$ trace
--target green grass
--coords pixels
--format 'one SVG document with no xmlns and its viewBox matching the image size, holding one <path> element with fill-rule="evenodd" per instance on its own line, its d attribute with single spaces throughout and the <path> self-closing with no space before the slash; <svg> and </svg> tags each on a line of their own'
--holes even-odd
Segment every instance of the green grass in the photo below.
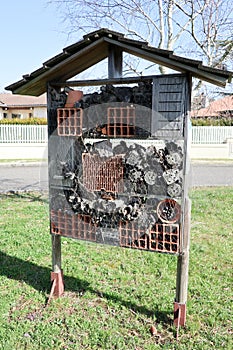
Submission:
<svg viewBox="0 0 233 350">
<path fill-rule="evenodd" d="M 176 276 L 176 257 L 172 256 L 93 244 L 62 238 L 62 253 L 65 284 L 65 293 L 63 297 L 54 300 L 46 307 L 46 300 L 50 291 L 51 253 L 51 242 L 49 233 L 48 208 L 47 200 L 39 194 L 0 195 L 0 235 L 1 239 L 0 262 L 0 349 L 8 350 L 27 349 L 107 349 L 143 350 L 162 349 L 232 349 L 232 279 L 233 187 L 196 189 L 191 192 L 192 206 L 191 249 L 186 328 L 180 328 L 178 341 L 176 341 L 176 329 L 172 326 Z M 152 336 L 149 329 L 153 324 L 158 332 Z"/>
</svg>

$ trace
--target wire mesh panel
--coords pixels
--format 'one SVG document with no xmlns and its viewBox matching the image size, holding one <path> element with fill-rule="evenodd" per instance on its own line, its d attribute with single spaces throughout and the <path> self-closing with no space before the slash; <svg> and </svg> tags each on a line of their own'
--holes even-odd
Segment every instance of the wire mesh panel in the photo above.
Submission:
<svg viewBox="0 0 233 350">
<path fill-rule="evenodd" d="M 82 133 L 83 110 L 80 108 L 58 108 L 57 111 L 58 131 L 58 135 L 61 136 L 80 136 Z"/>
<path fill-rule="evenodd" d="M 182 186 L 183 142 L 165 141 L 155 145 L 152 139 L 148 144 L 147 140 L 132 140 L 128 143 L 120 139 L 109 139 L 105 140 L 93 139 L 85 144 L 82 138 L 77 138 L 67 155 L 67 161 L 61 164 L 62 179 L 60 194 L 54 187 L 54 203 L 51 199 L 52 209 L 52 233 L 80 239 L 105 243 L 138 249 L 162 252 L 163 253 L 178 254 L 182 248 L 180 236 Z"/>
<path fill-rule="evenodd" d="M 79 108 L 57 108 L 58 137 L 50 138 L 50 180 L 51 234 L 65 236 L 89 241 L 163 253 L 178 254 L 182 253 L 183 235 L 182 231 L 184 194 L 186 141 L 183 136 L 183 116 L 184 110 L 181 106 L 182 92 L 182 83 L 180 79 L 171 81 L 169 78 L 156 85 L 154 81 L 140 84 L 136 87 L 101 87 L 100 93 L 94 92 L 83 96 L 79 103 Z M 159 87 L 161 94 L 154 92 L 152 100 L 152 89 Z M 176 83 L 179 88 L 179 93 L 173 96 Z M 179 122 L 179 130 L 173 126 Z M 141 105 L 136 104 L 135 101 L 140 101 Z M 163 82 L 171 84 L 163 86 Z"/>
</svg>

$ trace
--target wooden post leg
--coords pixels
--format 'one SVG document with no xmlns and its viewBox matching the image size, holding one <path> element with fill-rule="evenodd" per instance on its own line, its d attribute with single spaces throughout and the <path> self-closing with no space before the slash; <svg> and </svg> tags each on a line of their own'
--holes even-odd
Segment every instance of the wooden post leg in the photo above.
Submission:
<svg viewBox="0 0 233 350">
<path fill-rule="evenodd" d="M 61 236 L 56 235 L 52 235 L 52 264 L 53 272 L 57 273 L 61 271 Z"/>
<path fill-rule="evenodd" d="M 49 298 L 49 300 L 53 297 L 51 296 L 60 297 L 64 292 L 64 288 L 63 273 L 61 267 L 61 238 L 60 236 L 52 235 L 52 263 L 53 271 L 51 272 L 51 276 L 52 286 Z"/>
<path fill-rule="evenodd" d="M 188 279 L 189 257 L 190 231 L 191 206 L 191 201 L 188 199 L 186 199 L 185 208 L 184 227 L 183 250 L 182 254 L 178 256 L 177 267 L 176 291 L 176 297 L 174 305 L 174 323 L 177 327 L 185 325 L 186 319 L 186 307 L 188 287 Z"/>
</svg>

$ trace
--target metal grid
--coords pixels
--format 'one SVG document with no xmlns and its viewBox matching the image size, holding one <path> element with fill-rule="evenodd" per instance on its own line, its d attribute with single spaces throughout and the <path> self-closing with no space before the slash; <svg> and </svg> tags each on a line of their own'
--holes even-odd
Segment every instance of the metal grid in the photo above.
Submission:
<svg viewBox="0 0 233 350">
<path fill-rule="evenodd" d="M 91 217 L 88 215 L 79 214 L 75 215 L 71 215 L 60 210 L 57 211 L 53 210 L 51 212 L 51 233 L 57 235 L 65 236 L 74 238 L 84 240 L 95 242 L 96 240 L 96 227 L 91 221 Z"/>
<path fill-rule="evenodd" d="M 108 118 L 107 131 L 107 135 L 117 137 L 115 136 L 127 137 L 131 137 L 135 135 L 135 108 L 133 107 L 109 107 L 108 110 Z"/>
<path fill-rule="evenodd" d="M 58 131 L 58 135 L 61 136 L 78 136 L 82 135 L 82 128 L 83 114 L 83 110 L 80 108 L 58 108 L 57 111 Z"/>
<path fill-rule="evenodd" d="M 83 175 L 83 184 L 88 190 L 93 191 L 99 191 L 104 190 L 108 192 L 123 192 L 123 159 L 121 155 L 112 157 L 105 159 L 100 158 L 98 155 L 92 155 L 88 153 L 82 153 Z"/>
<path fill-rule="evenodd" d="M 150 230 L 146 231 L 140 228 L 133 222 L 125 222 L 120 224 L 120 246 L 138 249 L 154 251 L 174 254 L 179 252 L 179 225 L 177 224 L 169 225 L 171 224 L 162 224 L 158 223 L 154 225 Z"/>
</svg>

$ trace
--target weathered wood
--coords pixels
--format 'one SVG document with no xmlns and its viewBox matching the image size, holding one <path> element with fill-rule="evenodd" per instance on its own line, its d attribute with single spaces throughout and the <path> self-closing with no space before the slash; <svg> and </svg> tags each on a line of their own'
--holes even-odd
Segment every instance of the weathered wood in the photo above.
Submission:
<svg viewBox="0 0 233 350">
<path fill-rule="evenodd" d="M 187 75 L 182 75 L 166 76 L 162 75 L 164 76 L 157 77 L 153 79 L 153 87 L 152 110 L 152 135 L 160 138 L 175 139 L 184 139 L 184 119 L 189 109 L 188 87 L 188 79 Z"/>
<path fill-rule="evenodd" d="M 187 59 L 177 56 L 170 55 L 168 58 L 166 55 L 157 54 L 154 49 L 150 50 L 145 46 L 139 47 L 132 45 L 128 45 L 123 42 L 117 41 L 110 38 L 105 38 L 105 41 L 113 45 L 115 44 L 120 47 L 121 47 L 123 51 L 141 58 L 167 67 L 176 71 L 180 71 L 182 73 L 186 72 L 190 72 L 194 76 L 199 79 L 204 80 L 215 85 L 221 86 L 225 86 L 227 78 L 219 75 L 223 72 L 221 70 L 217 70 L 202 66 L 201 63 L 198 66 L 194 64 Z"/>
<path fill-rule="evenodd" d="M 129 84 L 134 83 L 143 82 L 147 81 L 150 82 L 155 78 L 158 76 L 154 75 L 152 76 L 148 76 L 132 77 L 112 78 L 108 79 L 104 79 L 78 80 L 62 81 L 56 82 L 58 81 L 53 81 L 52 80 L 51 85 L 55 87 L 63 87 L 67 86 L 72 87 L 91 86 L 110 85 L 125 84 Z M 180 74 L 175 75 L 180 77 Z M 169 76 L 171 75 L 166 75 Z"/>
<path fill-rule="evenodd" d="M 57 137 L 55 136 L 56 132 L 57 125 L 56 110 L 59 105 L 59 99 L 54 95 L 58 96 L 60 90 L 56 90 L 52 87 L 48 85 L 47 90 L 47 98 L 48 120 L 48 134 L 49 138 L 48 147 L 48 151 L 49 173 L 49 189 L 52 183 L 55 172 L 56 165 L 54 163 L 54 159 L 56 158 L 57 150 L 56 152 L 57 143 L 56 141 Z M 61 273 L 61 237 L 52 235 L 52 268 L 53 272 L 57 273 Z M 51 212 L 51 202 L 50 200 L 50 214 Z"/>
<path fill-rule="evenodd" d="M 52 235 L 52 268 L 53 272 L 57 273 L 61 272 L 61 238 L 60 236 Z"/>
<path fill-rule="evenodd" d="M 189 72 L 195 77 L 209 82 L 216 85 L 225 86 L 227 82 L 231 82 L 232 76 L 232 72 L 212 68 L 203 66 L 202 62 L 173 55 L 174 53 L 148 46 L 145 42 L 123 39 L 123 34 L 102 30 L 102 33 L 97 35 L 86 35 L 84 39 L 69 47 L 64 49 L 62 53 L 46 61 L 43 66 L 30 74 L 24 75 L 23 79 L 5 88 L 15 93 L 33 95 L 38 96 L 45 92 L 47 83 L 53 81 L 66 80 L 73 77 L 108 57 L 109 53 L 109 47 L 113 45 L 117 49 L 157 64 L 169 67 L 169 68 L 182 73 Z"/>
<path fill-rule="evenodd" d="M 116 46 L 111 45 L 109 46 L 108 65 L 108 75 L 110 79 L 113 78 L 118 78 L 122 77 L 122 68 L 123 56 L 123 52 L 120 48 Z"/>
<path fill-rule="evenodd" d="M 183 231 L 183 249 L 182 253 L 178 256 L 177 264 L 177 268 L 176 291 L 176 302 L 181 304 L 185 304 L 187 300 L 188 282 L 189 255 L 190 235 L 190 230 L 191 208 L 191 201 L 187 198 L 186 197 L 185 204 L 184 226 Z"/>
<path fill-rule="evenodd" d="M 191 202 L 188 196 L 189 174 L 190 168 L 189 164 L 190 160 L 189 155 L 190 129 L 189 112 L 191 108 L 191 93 L 192 83 L 191 76 L 187 75 L 187 79 L 186 83 L 184 87 L 184 97 L 185 95 L 184 104 L 183 126 L 184 146 L 184 151 L 183 174 L 183 186 L 182 209 L 181 237 L 181 250 L 177 262 L 176 290 L 176 296 L 174 306 L 174 323 L 177 327 L 177 338 L 178 336 L 178 332 L 179 326 L 184 326 L 186 321 L 186 306 L 188 290 L 188 281 L 189 259 L 190 232 L 191 210 Z"/>
</svg>

